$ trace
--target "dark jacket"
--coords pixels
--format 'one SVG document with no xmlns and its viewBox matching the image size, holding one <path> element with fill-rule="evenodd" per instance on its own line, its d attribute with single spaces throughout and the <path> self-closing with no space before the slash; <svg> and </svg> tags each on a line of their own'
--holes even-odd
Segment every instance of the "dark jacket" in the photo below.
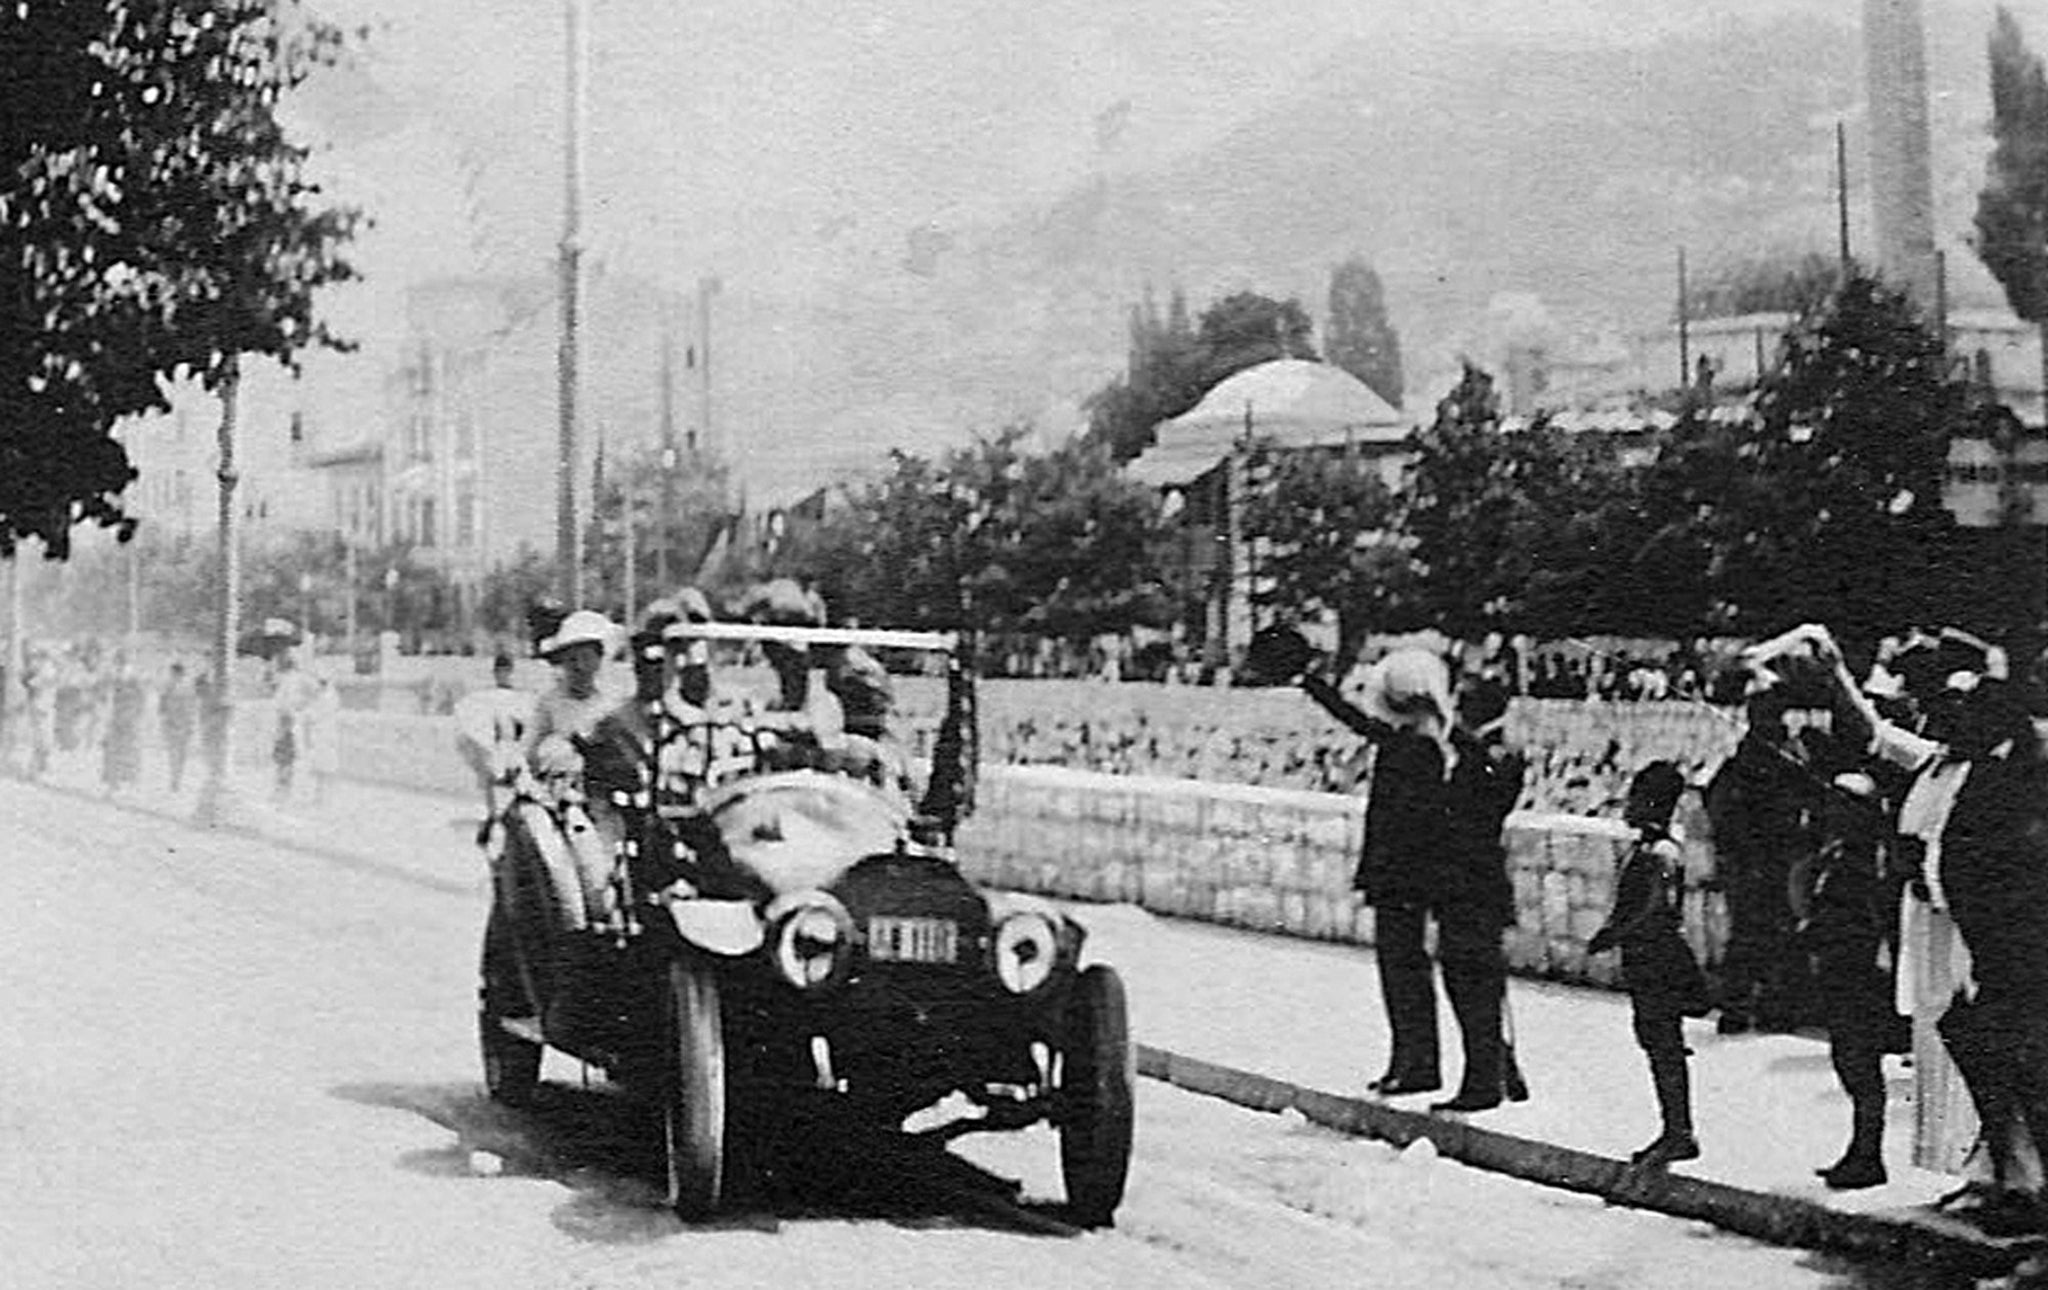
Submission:
<svg viewBox="0 0 2048 1290">
<path fill-rule="evenodd" d="M 1505 924 L 1514 921 L 1513 895 L 1500 831 L 1519 794 L 1524 766 L 1518 756 L 1502 753 L 1457 730 L 1452 737 L 1457 762 L 1446 778 L 1442 755 L 1434 741 L 1402 732 L 1384 738 L 1375 757 L 1366 811 L 1364 848 L 1353 882 L 1371 905 L 1404 905 L 1463 911 Z"/>
<path fill-rule="evenodd" d="M 1587 944 L 1589 954 L 1621 949 L 1623 983 L 1633 998 L 1655 1010 L 1702 1016 L 1710 1006 L 1703 975 L 1683 935 L 1680 911 L 1684 870 L 1677 843 L 1664 831 L 1649 831 L 1640 836 L 1623 861 L 1616 882 L 1614 906 L 1606 923 Z"/>
</svg>

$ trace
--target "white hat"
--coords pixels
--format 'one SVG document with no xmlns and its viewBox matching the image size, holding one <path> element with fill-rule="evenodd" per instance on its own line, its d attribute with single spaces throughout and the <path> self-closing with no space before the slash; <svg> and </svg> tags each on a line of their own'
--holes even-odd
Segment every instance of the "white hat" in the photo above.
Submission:
<svg viewBox="0 0 2048 1290">
<path fill-rule="evenodd" d="M 1447 728 L 1455 723 L 1448 669 L 1442 658 L 1426 649 L 1406 648 L 1391 652 L 1367 669 L 1358 704 L 1368 715 L 1381 722 L 1399 725 L 1411 714 L 1396 710 L 1412 700 L 1425 698 L 1431 702 Z"/>
<path fill-rule="evenodd" d="M 543 640 L 539 646 L 540 655 L 547 657 L 576 644 L 594 641 L 609 650 L 616 634 L 617 628 L 604 614 L 593 610 L 577 610 L 566 616 L 553 635 Z"/>
</svg>

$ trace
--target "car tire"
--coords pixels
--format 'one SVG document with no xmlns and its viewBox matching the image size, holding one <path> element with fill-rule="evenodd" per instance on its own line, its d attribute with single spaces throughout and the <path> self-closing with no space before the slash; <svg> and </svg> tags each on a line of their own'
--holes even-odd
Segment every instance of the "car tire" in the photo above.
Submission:
<svg viewBox="0 0 2048 1290">
<path fill-rule="evenodd" d="M 1109 1226 L 1124 1194 L 1133 1142 L 1135 1065 L 1129 1036 L 1126 994 L 1119 975 L 1105 964 L 1087 968 L 1076 981 L 1066 1008 L 1066 1042 L 1062 1053 L 1059 1105 L 1060 1160 L 1070 1215 L 1084 1226 Z"/>
<path fill-rule="evenodd" d="M 725 1171 L 727 1069 L 718 983 L 710 966 L 685 957 L 670 964 L 667 1027 L 669 1070 L 661 1100 L 663 1144 L 667 1167 L 669 1204 L 685 1219 L 703 1218 L 716 1210 L 722 1198 Z"/>
<path fill-rule="evenodd" d="M 485 1087 L 490 1099 L 509 1106 L 530 1105 L 538 1086 L 544 1046 L 508 1032 L 501 1023 L 505 1017 L 531 1014 L 531 1007 L 519 1007 L 525 996 L 507 931 L 496 908 L 487 921 L 480 972 L 479 1005 L 479 1035 Z"/>
</svg>

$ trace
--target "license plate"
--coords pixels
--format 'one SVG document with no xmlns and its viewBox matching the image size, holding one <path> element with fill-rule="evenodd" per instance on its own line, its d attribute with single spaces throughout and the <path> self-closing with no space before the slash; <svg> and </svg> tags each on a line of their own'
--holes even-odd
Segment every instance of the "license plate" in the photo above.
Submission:
<svg viewBox="0 0 2048 1290">
<path fill-rule="evenodd" d="M 957 957 L 957 925 L 951 920 L 930 918 L 874 917 L 868 921 L 867 934 L 868 953 L 871 958 L 882 961 L 929 963 L 953 963 Z"/>
</svg>

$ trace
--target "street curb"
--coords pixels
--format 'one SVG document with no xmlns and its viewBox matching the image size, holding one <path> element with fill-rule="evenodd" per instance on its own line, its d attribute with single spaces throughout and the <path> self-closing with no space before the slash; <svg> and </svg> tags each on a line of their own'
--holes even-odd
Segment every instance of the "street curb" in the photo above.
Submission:
<svg viewBox="0 0 2048 1290">
<path fill-rule="evenodd" d="M 1188 1091 L 1270 1114 L 1290 1110 L 1323 1127 L 1400 1146 L 1427 1137 L 1441 1156 L 1466 1165 L 1565 1190 L 1598 1196 L 1610 1203 L 1700 1221 L 1769 1243 L 1956 1270 L 1977 1277 L 2001 1275 L 2041 1248 L 2039 1241 L 1997 1241 L 1962 1223 L 1921 1208 L 1865 1213 L 1846 1212 L 1794 1196 L 1753 1191 L 1679 1174 L 1633 1168 L 1623 1161 L 1479 1127 L 1463 1120 L 1398 1109 L 1383 1102 L 1327 1093 L 1140 1043 L 1135 1046 L 1139 1074 Z"/>
</svg>

